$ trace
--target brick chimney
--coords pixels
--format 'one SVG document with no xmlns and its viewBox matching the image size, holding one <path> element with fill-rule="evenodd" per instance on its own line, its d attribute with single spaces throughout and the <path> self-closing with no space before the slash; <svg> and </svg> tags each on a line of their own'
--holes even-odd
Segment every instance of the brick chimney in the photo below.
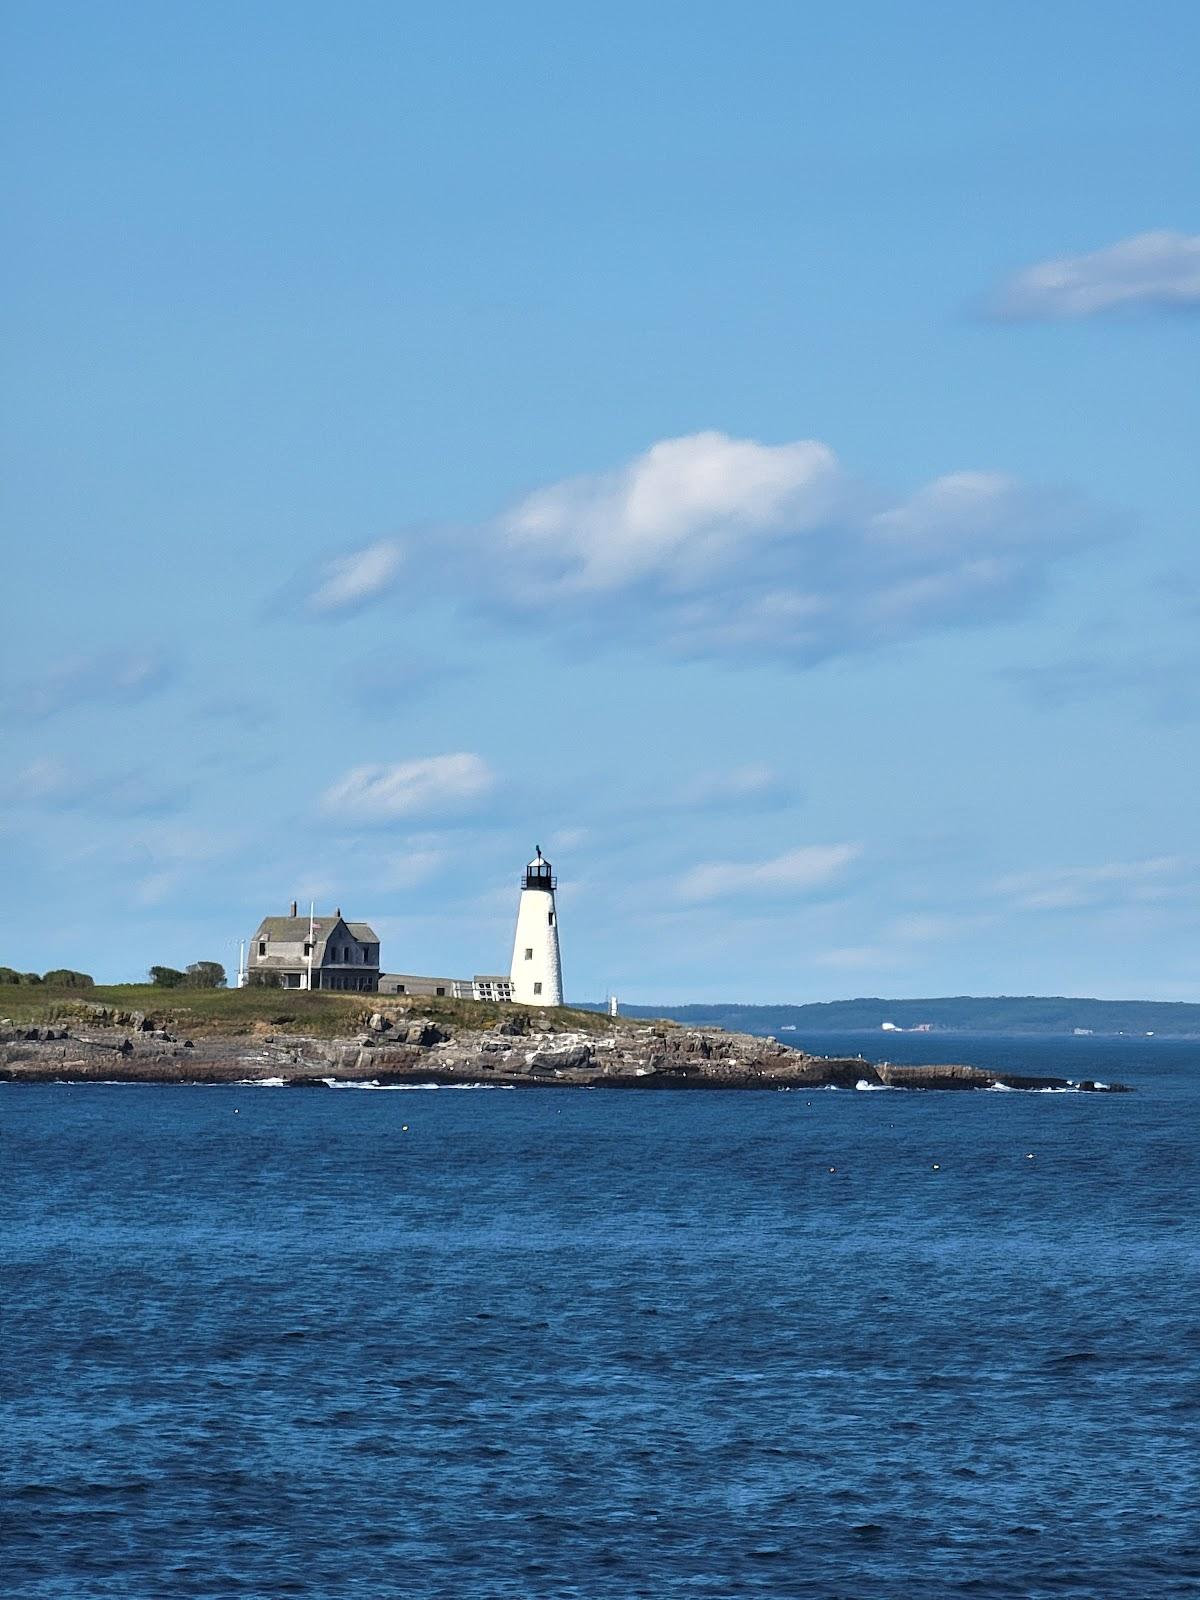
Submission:
<svg viewBox="0 0 1200 1600">
<path fill-rule="evenodd" d="M 293 898 L 290 909 L 290 916 L 294 919 L 297 915 L 297 901 Z"/>
</svg>

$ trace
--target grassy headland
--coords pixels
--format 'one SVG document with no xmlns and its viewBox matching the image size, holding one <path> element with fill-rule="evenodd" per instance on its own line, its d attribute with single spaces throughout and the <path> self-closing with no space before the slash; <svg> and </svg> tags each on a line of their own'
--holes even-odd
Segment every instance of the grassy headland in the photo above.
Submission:
<svg viewBox="0 0 1200 1600">
<path fill-rule="evenodd" d="M 556 1028 L 596 1035 L 610 1032 L 613 1024 L 607 1015 L 564 1007 L 545 1011 L 517 1005 L 436 997 L 368 995 L 253 987 L 228 989 L 167 988 L 150 984 L 102 986 L 76 989 L 37 985 L 0 985 L 0 1021 L 37 1027 L 96 1018 L 98 1007 L 119 1013 L 143 1012 L 173 1032 L 191 1037 L 261 1033 L 265 1029 L 281 1034 L 325 1038 L 347 1037 L 361 1032 L 372 1013 L 381 1012 L 394 1019 L 406 1014 L 480 1030 L 512 1016 L 553 1023 Z"/>
</svg>

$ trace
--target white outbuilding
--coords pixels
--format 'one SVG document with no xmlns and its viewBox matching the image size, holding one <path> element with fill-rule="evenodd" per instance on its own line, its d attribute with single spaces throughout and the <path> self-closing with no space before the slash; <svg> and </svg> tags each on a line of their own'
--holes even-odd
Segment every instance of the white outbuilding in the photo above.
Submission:
<svg viewBox="0 0 1200 1600">
<path fill-rule="evenodd" d="M 511 970 L 512 998 L 516 1003 L 543 1006 L 560 1006 L 563 1001 L 561 963 L 555 890 L 557 885 L 551 865 L 543 856 L 539 847 L 523 873 Z"/>
</svg>

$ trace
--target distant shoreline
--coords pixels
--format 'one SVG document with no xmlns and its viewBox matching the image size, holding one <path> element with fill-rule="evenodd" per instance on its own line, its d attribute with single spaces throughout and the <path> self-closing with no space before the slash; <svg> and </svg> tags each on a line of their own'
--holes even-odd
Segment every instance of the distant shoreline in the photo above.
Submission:
<svg viewBox="0 0 1200 1600">
<path fill-rule="evenodd" d="M 959 996 L 921 999 L 864 998 L 794 1004 L 697 1003 L 681 1006 L 622 1006 L 625 1015 L 663 1017 L 687 1025 L 770 1032 L 869 1034 L 885 1039 L 891 1033 L 969 1034 L 1021 1038 L 1153 1038 L 1200 1039 L 1200 1003 L 1132 1000 L 1115 1001 L 1066 997 Z"/>
</svg>

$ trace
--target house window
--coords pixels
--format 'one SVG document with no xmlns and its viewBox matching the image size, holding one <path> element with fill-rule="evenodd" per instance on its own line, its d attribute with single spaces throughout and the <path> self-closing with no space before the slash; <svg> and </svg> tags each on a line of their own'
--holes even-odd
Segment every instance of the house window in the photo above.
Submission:
<svg viewBox="0 0 1200 1600">
<path fill-rule="evenodd" d="M 527 947 L 524 953 L 524 958 L 527 960 L 532 960 L 533 956 L 533 948 Z"/>
<path fill-rule="evenodd" d="M 444 986 L 436 986 L 436 996 L 445 996 L 446 991 Z"/>
<path fill-rule="evenodd" d="M 266 956 L 267 950 L 266 941 L 259 941 L 258 952 L 260 958 Z"/>
<path fill-rule="evenodd" d="M 543 986 L 541 982 L 534 982 L 533 988 L 535 995 L 541 995 Z"/>
<path fill-rule="evenodd" d="M 396 992 L 400 994 L 406 993 L 406 986 L 402 984 L 396 985 Z"/>
<path fill-rule="evenodd" d="M 311 956 L 313 950 L 313 946 L 311 942 L 304 942 L 303 952 L 305 957 Z"/>
</svg>

